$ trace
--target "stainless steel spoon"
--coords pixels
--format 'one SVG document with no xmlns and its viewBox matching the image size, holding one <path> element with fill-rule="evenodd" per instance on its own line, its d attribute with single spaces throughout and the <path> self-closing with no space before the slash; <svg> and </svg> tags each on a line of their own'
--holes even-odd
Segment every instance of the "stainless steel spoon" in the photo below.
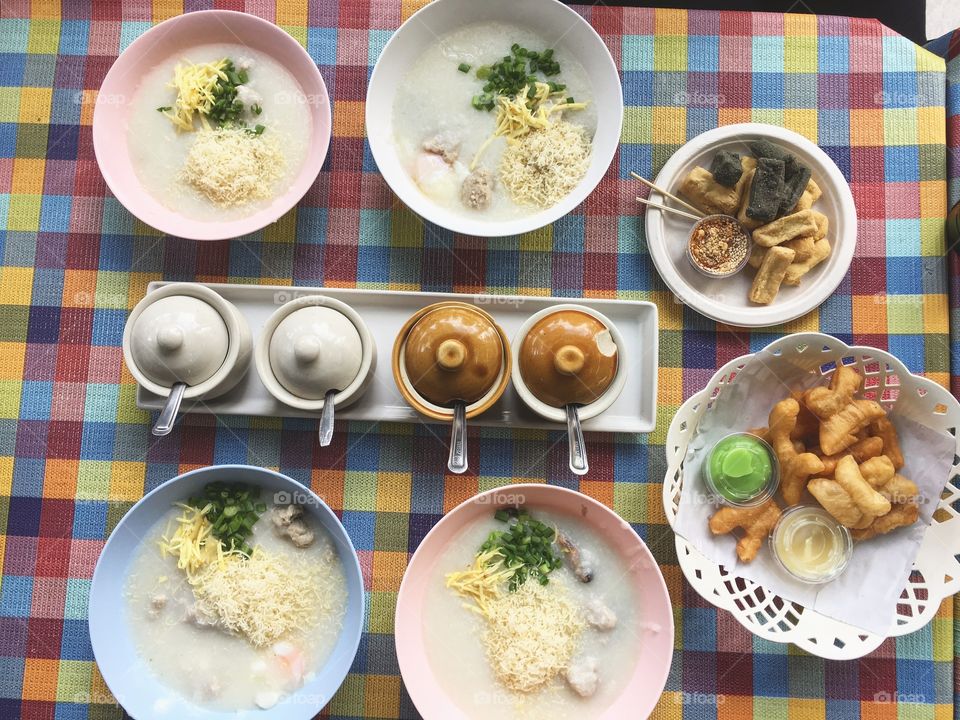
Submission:
<svg viewBox="0 0 960 720">
<path fill-rule="evenodd" d="M 576 404 L 569 404 L 565 406 L 568 435 L 569 459 L 569 467 L 574 474 L 582 476 L 588 472 L 589 468 L 585 443 Z"/>
<path fill-rule="evenodd" d="M 166 402 L 160 413 L 152 430 L 153 436 L 166 436 L 172 431 L 187 385 L 186 383 L 178 382 L 172 386 Z"/>
<path fill-rule="evenodd" d="M 453 473 L 462 475 L 468 468 L 467 443 L 466 420 L 466 403 L 461 400 L 456 400 L 454 406 L 454 414 L 452 424 L 448 468 Z"/>
<path fill-rule="evenodd" d="M 321 417 L 319 431 L 319 443 L 320 447 L 327 447 L 331 443 L 334 431 L 334 398 L 338 391 L 334 389 L 326 391 Z"/>
</svg>

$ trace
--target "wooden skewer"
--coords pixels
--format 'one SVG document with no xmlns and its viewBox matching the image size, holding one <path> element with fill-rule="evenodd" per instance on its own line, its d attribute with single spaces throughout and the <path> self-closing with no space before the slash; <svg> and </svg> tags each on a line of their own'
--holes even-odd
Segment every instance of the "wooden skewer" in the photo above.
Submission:
<svg viewBox="0 0 960 720">
<path fill-rule="evenodd" d="M 680 198 L 672 194 L 631 170 L 630 175 L 648 187 L 660 193 L 666 197 L 678 203 L 692 211 L 699 218 L 706 217 L 703 212 Z"/>
<path fill-rule="evenodd" d="M 694 215 L 681 210 L 657 203 L 653 202 L 641 197 L 637 197 L 636 200 L 648 206 L 654 207 L 664 211 L 672 213 L 697 221 L 701 220 L 702 216 Z"/>
</svg>

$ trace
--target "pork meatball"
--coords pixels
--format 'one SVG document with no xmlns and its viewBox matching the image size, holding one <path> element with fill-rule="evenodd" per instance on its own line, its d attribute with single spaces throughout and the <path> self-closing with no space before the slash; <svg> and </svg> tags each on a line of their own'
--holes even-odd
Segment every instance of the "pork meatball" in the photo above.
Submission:
<svg viewBox="0 0 960 720">
<path fill-rule="evenodd" d="M 292 544 L 299 548 L 307 547 L 314 542 L 315 534 L 308 526 L 303 518 L 303 508 L 295 503 L 281 507 L 277 507 L 272 511 L 271 518 L 276 534 L 281 537 L 288 539 Z"/>
<path fill-rule="evenodd" d="M 574 660 L 565 672 L 565 679 L 572 690 L 582 697 L 590 697 L 595 694 L 599 684 L 599 676 L 597 670 L 597 661 L 595 657 L 585 656 Z"/>
<path fill-rule="evenodd" d="M 464 205 L 470 209 L 481 210 L 488 208 L 491 202 L 494 188 L 494 179 L 492 174 L 487 168 L 477 168 L 466 177 L 462 183 L 460 196 Z"/>
<path fill-rule="evenodd" d="M 588 624 L 598 630 L 605 631 L 613 629 L 617 623 L 617 616 L 600 598 L 593 598 L 584 606 L 584 615 Z"/>
</svg>

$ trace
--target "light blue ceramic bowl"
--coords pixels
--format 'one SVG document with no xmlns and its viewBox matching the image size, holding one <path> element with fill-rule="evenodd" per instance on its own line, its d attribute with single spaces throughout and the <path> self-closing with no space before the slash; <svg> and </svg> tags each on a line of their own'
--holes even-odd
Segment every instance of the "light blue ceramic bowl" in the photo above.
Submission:
<svg viewBox="0 0 960 720">
<path fill-rule="evenodd" d="M 240 718 L 268 718 L 272 720 L 307 720 L 317 714 L 343 682 L 356 654 L 362 633 L 364 602 L 362 575 L 355 549 L 339 519 L 319 497 L 303 485 L 284 475 L 262 468 L 240 465 L 223 465 L 198 469 L 176 477 L 147 494 L 122 518 L 108 540 L 95 568 L 89 600 L 89 628 L 95 658 L 108 687 L 127 712 L 138 720 L 184 719 L 221 720 Z M 284 492 L 305 504 L 312 516 L 332 538 L 345 572 L 348 594 L 347 607 L 338 641 L 331 655 L 312 681 L 267 711 L 218 712 L 198 707 L 161 682 L 138 654 L 128 629 L 125 587 L 128 569 L 141 541 L 176 500 L 183 501 L 213 481 L 242 482 L 260 487 L 267 494 Z"/>
</svg>

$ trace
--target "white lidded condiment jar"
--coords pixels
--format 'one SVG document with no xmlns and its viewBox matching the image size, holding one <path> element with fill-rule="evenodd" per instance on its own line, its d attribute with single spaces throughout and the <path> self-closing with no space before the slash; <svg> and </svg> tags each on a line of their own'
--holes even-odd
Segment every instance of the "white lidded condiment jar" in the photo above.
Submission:
<svg viewBox="0 0 960 720">
<path fill-rule="evenodd" d="M 375 342 L 365 323 L 355 310 L 341 301 L 322 295 L 310 295 L 291 300 L 280 307 L 268 319 L 258 339 L 255 353 L 257 370 L 263 384 L 274 397 L 288 406 L 310 411 L 322 411 L 327 391 L 336 390 L 333 401 L 338 408 L 358 400 L 366 389 L 372 376 L 376 359 Z"/>
<path fill-rule="evenodd" d="M 131 313 L 124 330 L 123 347 L 125 362 L 139 384 L 154 394 L 166 396 L 176 382 L 186 383 L 185 398 L 212 397 L 225 393 L 235 385 L 247 370 L 252 352 L 252 338 L 245 319 L 234 306 L 210 288 L 192 283 L 174 283 L 151 291 L 140 301 Z"/>
<path fill-rule="evenodd" d="M 329 307 L 305 306 L 287 315 L 280 322 L 270 338 L 269 357 L 270 365 L 276 378 L 285 389 L 299 397 L 310 400 L 321 400 L 330 389 L 342 390 L 349 386 L 360 370 L 362 361 L 363 347 L 360 335 L 353 323 L 343 313 Z"/>
</svg>

